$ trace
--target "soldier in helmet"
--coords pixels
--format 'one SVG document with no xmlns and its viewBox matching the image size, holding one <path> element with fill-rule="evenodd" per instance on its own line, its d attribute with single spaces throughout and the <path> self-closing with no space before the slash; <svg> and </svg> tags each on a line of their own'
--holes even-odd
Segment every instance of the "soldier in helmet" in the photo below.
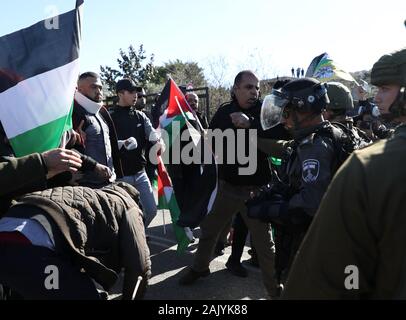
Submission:
<svg viewBox="0 0 406 320">
<path fill-rule="evenodd" d="M 348 115 L 354 112 L 354 104 L 351 92 L 346 86 L 338 82 L 327 82 L 327 88 L 328 96 L 330 101 L 324 113 L 324 118 L 341 127 L 346 133 L 354 145 L 354 149 L 359 149 L 369 145 L 373 142 L 364 132 L 353 125 L 353 119 Z"/>
<path fill-rule="evenodd" d="M 406 48 L 384 56 L 373 65 L 371 77 L 372 83 L 379 88 L 375 98 L 381 113 L 386 118 L 401 123 L 396 129 L 392 138 L 380 141 L 362 150 L 355 152 L 342 167 L 333 180 L 323 200 L 292 268 L 283 297 L 292 299 L 406 299 L 406 235 L 404 231 L 406 227 L 406 107 Z"/>
<path fill-rule="evenodd" d="M 294 141 L 284 145 L 289 145 L 283 158 L 285 165 L 281 178 L 281 186 L 269 188 L 266 201 L 259 200 L 264 194 L 247 201 L 249 217 L 271 222 L 275 230 L 276 244 L 276 278 L 282 288 L 295 254 L 308 228 L 326 190 L 334 174 L 340 163 L 334 144 L 335 137 L 344 134 L 341 130 L 332 126 L 330 122 L 324 119 L 323 112 L 329 103 L 326 85 L 312 78 L 302 78 L 289 82 L 280 89 L 273 90 L 271 95 L 266 97 L 262 109 L 261 120 L 264 130 L 282 123 L 293 133 Z"/>
<path fill-rule="evenodd" d="M 338 122 L 345 124 L 350 120 L 347 115 L 354 109 L 354 104 L 350 89 L 341 83 L 337 82 L 327 82 L 327 89 L 328 95 L 330 102 L 326 108 L 326 112 L 324 112 L 324 116 L 326 120 Z"/>
</svg>

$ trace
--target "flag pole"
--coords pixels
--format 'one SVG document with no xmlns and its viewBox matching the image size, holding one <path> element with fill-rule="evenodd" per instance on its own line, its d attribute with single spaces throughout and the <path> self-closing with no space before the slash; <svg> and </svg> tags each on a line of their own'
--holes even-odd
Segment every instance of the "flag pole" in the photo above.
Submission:
<svg viewBox="0 0 406 320">
<path fill-rule="evenodd" d="M 163 234 L 165 235 L 167 234 L 166 229 L 166 224 L 165 217 L 166 209 L 164 209 L 162 210 L 163 214 L 162 213 L 163 221 L 163 227 L 164 229 Z"/>
<path fill-rule="evenodd" d="M 140 276 L 139 275 L 137 282 L 137 283 L 135 287 L 132 295 L 132 299 L 130 300 L 135 300 L 136 295 L 139 288 L 141 281 L 142 283 L 143 278 Z"/>
</svg>

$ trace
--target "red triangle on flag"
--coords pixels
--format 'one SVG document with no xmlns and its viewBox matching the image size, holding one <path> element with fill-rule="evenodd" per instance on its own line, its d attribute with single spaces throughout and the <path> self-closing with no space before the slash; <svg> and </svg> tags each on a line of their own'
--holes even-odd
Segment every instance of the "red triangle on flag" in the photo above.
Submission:
<svg viewBox="0 0 406 320">
<path fill-rule="evenodd" d="M 170 118 L 177 116 L 181 114 L 181 111 L 179 110 L 179 104 L 184 113 L 188 112 L 192 112 L 186 101 L 186 99 L 183 93 L 172 79 L 169 80 L 170 85 L 169 98 L 167 110 L 167 117 Z M 176 100 L 177 97 L 178 103 Z"/>
</svg>

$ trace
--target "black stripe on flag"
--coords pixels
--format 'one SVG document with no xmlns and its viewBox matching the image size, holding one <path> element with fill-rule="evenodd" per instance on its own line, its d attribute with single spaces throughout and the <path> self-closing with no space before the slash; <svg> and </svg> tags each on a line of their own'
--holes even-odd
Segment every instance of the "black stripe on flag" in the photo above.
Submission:
<svg viewBox="0 0 406 320">
<path fill-rule="evenodd" d="M 58 16 L 58 29 L 46 29 L 48 18 L 29 27 L 4 36 L 0 38 L 0 93 L 5 91 L 22 81 L 65 65 L 75 60 L 79 57 L 80 25 L 78 10 L 76 9 Z M 78 1 L 79 4 L 84 1 Z"/>
<path fill-rule="evenodd" d="M 319 63 L 326 53 L 324 53 L 314 58 L 310 64 L 306 72 L 305 76 L 308 77 L 313 77 L 316 68 Z"/>
</svg>

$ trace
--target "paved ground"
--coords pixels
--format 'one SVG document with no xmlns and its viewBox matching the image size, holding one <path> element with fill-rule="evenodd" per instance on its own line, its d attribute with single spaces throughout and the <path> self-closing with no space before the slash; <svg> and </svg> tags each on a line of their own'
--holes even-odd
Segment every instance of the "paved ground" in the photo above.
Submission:
<svg viewBox="0 0 406 320">
<path fill-rule="evenodd" d="M 170 223 L 169 211 L 164 212 L 160 211 L 149 227 L 148 232 L 150 236 L 150 243 L 153 275 L 145 299 L 157 300 L 235 300 L 250 299 L 257 300 L 266 298 L 266 293 L 261 278 L 260 270 L 252 266 L 248 263 L 244 263 L 248 270 L 249 274 L 248 278 L 240 278 L 233 275 L 224 267 L 230 253 L 231 248 L 227 247 L 225 251 L 225 255 L 215 258 L 211 263 L 210 268 L 212 273 L 209 277 L 200 279 L 193 285 L 188 287 L 178 285 L 178 281 L 181 275 L 183 275 L 185 267 L 191 265 L 193 260 L 193 254 L 197 247 L 197 243 L 190 245 L 187 252 L 183 254 L 176 254 L 176 244 Z M 243 261 L 250 258 L 247 252 L 248 248 L 246 245 L 243 256 Z M 198 236 L 200 230 L 196 229 L 194 234 Z"/>
<path fill-rule="evenodd" d="M 194 230 L 196 242 L 190 245 L 187 251 L 181 255 L 176 252 L 176 241 L 172 228 L 169 210 L 159 210 L 157 215 L 153 220 L 148 228 L 147 233 L 150 239 L 149 244 L 151 253 L 152 267 L 152 277 L 149 282 L 149 287 L 145 296 L 145 300 L 265 300 L 267 296 L 265 288 L 262 282 L 261 273 L 259 269 L 244 261 L 248 260 L 251 256 L 247 253 L 249 242 L 248 240 L 242 257 L 243 265 L 248 269 L 248 278 L 235 277 L 224 267 L 231 252 L 231 247 L 227 247 L 223 256 L 216 257 L 210 264 L 211 276 L 200 279 L 192 286 L 180 286 L 178 283 L 179 278 L 184 274 L 186 267 L 192 264 L 193 260 L 193 254 L 196 250 L 198 241 L 199 229 Z M 120 299 L 118 292 L 121 292 L 121 282 L 118 282 L 112 292 L 109 299 Z"/>
</svg>

